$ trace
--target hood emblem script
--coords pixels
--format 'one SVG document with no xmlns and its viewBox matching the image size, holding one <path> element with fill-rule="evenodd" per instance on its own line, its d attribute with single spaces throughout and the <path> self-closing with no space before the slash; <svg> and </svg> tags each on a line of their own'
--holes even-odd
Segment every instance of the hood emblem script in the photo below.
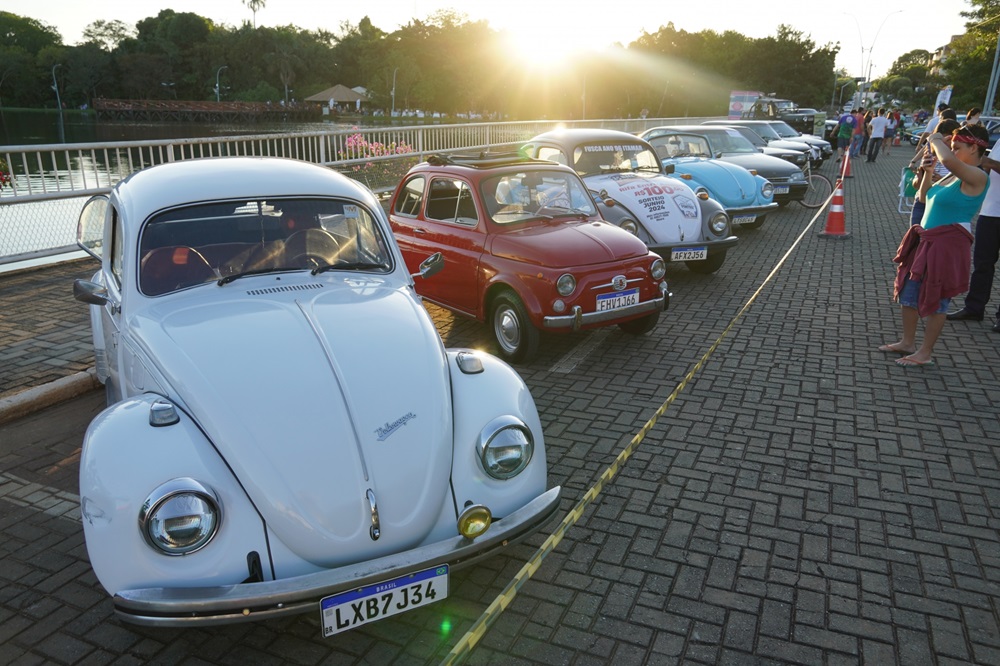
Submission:
<svg viewBox="0 0 1000 666">
<path fill-rule="evenodd" d="M 413 412 L 409 412 L 390 423 L 388 422 L 374 430 L 378 441 L 384 441 L 402 427 L 406 425 L 408 421 L 417 417 Z"/>
</svg>

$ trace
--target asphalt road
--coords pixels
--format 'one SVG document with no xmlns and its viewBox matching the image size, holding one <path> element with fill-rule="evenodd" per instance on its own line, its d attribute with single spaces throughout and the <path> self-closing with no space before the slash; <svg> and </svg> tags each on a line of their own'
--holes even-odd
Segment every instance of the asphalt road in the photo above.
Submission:
<svg viewBox="0 0 1000 666">
<path fill-rule="evenodd" d="M 742 240 L 718 274 L 703 277 L 671 266 L 672 307 L 652 334 L 634 338 L 615 329 L 545 338 L 538 359 L 517 368 L 532 390 L 545 428 L 551 482 L 565 488 L 561 518 L 591 488 L 658 409 L 664 414 L 467 657 L 470 664 L 939 664 L 1000 664 L 1000 463 L 997 452 L 1000 339 L 985 323 L 950 323 L 939 344 L 934 368 L 900 369 L 875 348 L 898 332 L 898 310 L 890 301 L 893 253 L 907 222 L 896 210 L 896 184 L 908 151 L 856 167 L 845 188 L 847 239 L 822 238 L 826 212 L 809 228 L 811 214 L 795 204 L 769 217 L 762 229 L 738 232 Z M 322 639 L 318 613 L 252 624 L 182 630 L 138 628 L 118 622 L 87 561 L 76 501 L 79 448 L 86 425 L 102 406 L 103 395 L 96 392 L 0 427 L 0 663 L 420 664 L 440 662 L 543 542 L 544 533 L 452 578 L 449 599 L 335 637 Z M 447 346 L 489 347 L 486 327 L 429 307 Z"/>
</svg>

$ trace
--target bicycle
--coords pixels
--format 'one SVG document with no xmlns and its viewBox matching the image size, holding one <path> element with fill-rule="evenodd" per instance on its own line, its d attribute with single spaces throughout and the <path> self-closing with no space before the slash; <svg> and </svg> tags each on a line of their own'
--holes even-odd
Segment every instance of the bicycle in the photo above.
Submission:
<svg viewBox="0 0 1000 666">
<path fill-rule="evenodd" d="M 821 174 L 813 173 L 811 165 L 807 162 L 803 170 L 807 183 L 807 189 L 803 198 L 797 202 L 808 209 L 816 209 L 825 204 L 833 191 L 833 185 L 829 178 Z"/>
</svg>

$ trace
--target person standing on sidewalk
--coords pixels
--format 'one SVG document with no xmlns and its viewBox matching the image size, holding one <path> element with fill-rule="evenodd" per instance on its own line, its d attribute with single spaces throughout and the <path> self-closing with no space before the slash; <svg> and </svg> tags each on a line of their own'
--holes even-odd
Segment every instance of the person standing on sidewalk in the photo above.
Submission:
<svg viewBox="0 0 1000 666">
<path fill-rule="evenodd" d="M 855 109 L 853 113 L 856 122 L 854 128 L 850 148 L 850 157 L 854 158 L 860 156 L 862 143 L 865 135 L 865 124 L 864 114 L 861 109 Z"/>
<path fill-rule="evenodd" d="M 910 163 L 909 168 L 915 172 L 913 186 L 916 191 L 910 217 L 910 225 L 917 225 L 921 223 L 926 205 L 925 197 L 930 186 L 939 181 L 950 173 L 943 163 L 939 161 L 930 147 L 925 145 L 924 149 L 916 154 Z M 959 123 L 952 119 L 946 119 L 939 124 L 942 136 L 950 136 L 952 132 L 960 127 Z"/>
<path fill-rule="evenodd" d="M 893 261 L 899 265 L 894 286 L 894 295 L 901 305 L 902 335 L 898 342 L 885 344 L 879 347 L 879 351 L 905 354 L 895 362 L 904 367 L 933 365 L 933 348 L 943 328 L 951 298 L 961 293 L 968 283 L 969 269 L 968 253 L 972 243 L 971 223 L 978 212 L 990 185 L 988 175 L 979 167 L 988 145 L 989 134 L 983 126 L 961 126 L 947 140 L 935 131 L 927 140 L 937 157 L 952 173 L 928 189 L 926 210 L 921 225 L 911 226 L 904 236 Z M 924 338 L 920 348 L 916 347 L 916 332 L 918 319 L 926 316 Z"/>
<path fill-rule="evenodd" d="M 857 120 L 852 113 L 845 113 L 838 119 L 838 123 L 831 134 L 836 137 L 837 142 L 838 154 L 837 163 L 841 162 L 846 152 L 850 151 L 851 142 Z"/>
<path fill-rule="evenodd" d="M 885 139 L 885 135 L 889 122 L 885 116 L 885 112 L 884 108 L 879 108 L 876 115 L 870 120 L 868 125 L 869 133 L 868 149 L 866 162 L 874 163 Z"/>
<path fill-rule="evenodd" d="M 989 300 L 997 261 L 1000 256 L 1000 162 L 993 159 L 984 157 L 981 164 L 989 173 L 990 187 L 976 223 L 972 262 L 973 268 L 964 307 L 958 311 L 947 313 L 947 319 L 953 321 L 969 320 L 976 321 L 983 321 L 986 306 Z M 992 328 L 993 332 L 1000 333 L 1000 306 L 998 306 Z M 1000 155 L 1000 139 L 991 148 L 991 155 Z"/>
</svg>

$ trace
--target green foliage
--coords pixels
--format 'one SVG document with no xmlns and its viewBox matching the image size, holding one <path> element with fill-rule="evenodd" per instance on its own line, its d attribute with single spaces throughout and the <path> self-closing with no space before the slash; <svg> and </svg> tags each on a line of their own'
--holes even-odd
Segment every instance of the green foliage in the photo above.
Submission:
<svg viewBox="0 0 1000 666">
<path fill-rule="evenodd" d="M 389 34 L 364 18 L 356 25 L 344 22 L 337 33 L 289 27 L 221 26 L 198 14 L 165 9 L 130 26 L 116 20 L 95 20 L 85 29 L 83 44 L 65 47 L 57 31 L 31 18 L 0 11 L 0 33 L 9 38 L 0 43 L 0 102 L 9 106 L 45 107 L 53 105 L 52 70 L 58 64 L 58 86 L 67 107 L 93 103 L 94 97 L 196 100 L 214 99 L 217 74 L 222 99 L 257 101 L 299 100 L 339 83 L 368 89 L 368 110 L 419 110 L 477 118 L 596 118 L 601 117 L 718 115 L 725 112 L 731 89 L 754 89 L 791 99 L 803 106 L 826 107 L 844 81 L 833 68 L 839 45 L 817 45 L 808 35 L 781 24 L 770 37 L 750 38 L 734 31 L 686 32 L 669 23 L 615 48 L 559 63 L 516 53 L 507 34 L 450 9 L 411 21 Z M 960 100 L 985 90 L 997 24 L 988 20 L 961 39 L 944 75 Z M 872 87 L 888 95 L 923 104 L 945 79 L 927 71 L 928 52 L 915 50 L 899 58 L 887 77 Z M 981 21 L 1000 14 L 1000 0 L 971 0 L 970 20 Z M 255 14 L 265 6 L 265 0 L 240 0 Z M 844 85 L 843 99 L 848 99 L 855 85 Z"/>
</svg>

